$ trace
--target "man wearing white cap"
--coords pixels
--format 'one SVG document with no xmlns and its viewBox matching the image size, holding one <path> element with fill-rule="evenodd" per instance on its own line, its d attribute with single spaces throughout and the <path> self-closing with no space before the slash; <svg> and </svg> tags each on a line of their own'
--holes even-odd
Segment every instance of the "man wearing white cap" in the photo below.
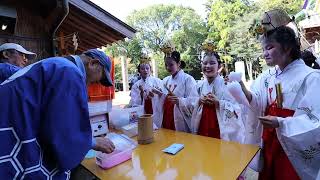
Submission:
<svg viewBox="0 0 320 180">
<path fill-rule="evenodd" d="M 15 65 L 19 67 L 23 67 L 27 65 L 28 60 L 36 58 L 36 54 L 32 52 L 28 51 L 20 45 L 19 44 L 11 43 L 5 43 L 0 46 L 0 50 L 1 54 L 0 56 L 2 61 Z"/>
<path fill-rule="evenodd" d="M 0 46 L 0 83 L 7 79 L 9 77 L 21 68 L 26 66 L 28 62 L 28 60 L 36 58 L 36 54 L 32 52 L 28 51 L 20 45 L 19 44 L 11 43 L 5 43 Z"/>
</svg>

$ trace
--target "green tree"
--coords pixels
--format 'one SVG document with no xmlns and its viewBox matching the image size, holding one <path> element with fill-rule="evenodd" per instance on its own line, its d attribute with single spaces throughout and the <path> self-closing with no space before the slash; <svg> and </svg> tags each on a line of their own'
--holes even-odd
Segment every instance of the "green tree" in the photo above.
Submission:
<svg viewBox="0 0 320 180">
<path fill-rule="evenodd" d="M 247 73 L 247 74 L 251 80 L 253 79 L 252 75 L 257 73 L 257 71 L 261 71 L 261 68 L 256 65 L 260 63 L 254 61 L 259 61 L 262 54 L 261 55 L 262 52 L 261 47 L 256 37 L 251 34 L 250 34 L 248 29 L 250 25 L 253 20 L 253 18 L 260 14 L 260 12 L 258 11 L 251 11 L 251 12 L 242 17 L 240 17 L 236 20 L 237 24 L 232 27 L 230 37 L 231 35 L 230 44 L 230 51 L 229 53 L 233 56 L 235 61 L 240 60 L 244 61 L 246 65 Z"/>
<path fill-rule="evenodd" d="M 165 71 L 163 60 L 163 55 L 160 51 L 160 48 L 163 43 L 169 40 L 173 42 L 176 48 L 181 54 L 182 59 L 186 62 L 187 66 L 186 70 L 194 76 L 199 78 L 200 74 L 200 65 L 197 57 L 199 45 L 207 38 L 207 28 L 203 19 L 192 9 L 181 6 L 167 5 L 154 5 L 138 11 L 135 11 L 127 17 L 127 23 L 139 31 L 136 34 L 137 41 L 143 46 L 143 51 L 151 54 L 153 59 L 155 59 L 158 64 L 159 71 L 158 73 L 160 78 L 164 78 L 167 74 Z"/>
<path fill-rule="evenodd" d="M 218 1 L 208 0 L 207 8 L 210 10 L 208 17 L 208 23 L 210 30 L 208 38 L 213 39 L 217 44 L 219 51 L 224 50 L 224 53 L 232 56 L 234 61 L 243 60 L 246 64 L 247 71 L 250 79 L 253 79 L 252 74 L 256 75 L 261 69 L 261 60 L 262 52 L 260 44 L 256 38 L 249 34 L 249 28 L 254 19 L 259 19 L 265 11 L 280 7 L 290 14 L 293 15 L 300 11 L 303 1 L 304 0 L 271 0 L 269 1 L 261 0 L 253 2 L 249 1 L 233 0 L 216 0 Z M 212 6 L 208 6 L 210 2 Z"/>
<path fill-rule="evenodd" d="M 304 0 L 270 0 L 266 1 L 264 0 L 260 0 L 256 2 L 257 4 L 261 5 L 260 8 L 261 10 L 266 11 L 271 9 L 280 8 L 284 10 L 290 15 L 294 15 L 300 11 L 303 4 Z"/>
<path fill-rule="evenodd" d="M 185 70 L 189 73 L 196 79 L 200 79 L 202 75 L 201 72 L 201 67 L 198 55 L 199 53 L 199 48 L 206 38 L 208 34 L 208 30 L 204 21 L 202 21 L 200 16 L 196 14 L 193 9 L 185 8 L 176 8 L 173 12 L 171 17 L 174 17 L 174 24 L 179 24 L 179 28 L 172 32 L 172 38 L 171 38 L 176 46 L 176 48 L 181 54 L 182 60 L 186 61 L 187 67 Z"/>
<path fill-rule="evenodd" d="M 208 38 L 215 41 L 218 49 L 221 53 L 222 59 L 226 61 L 230 61 L 231 59 L 228 53 L 230 50 L 230 43 L 233 27 L 237 24 L 236 20 L 248 13 L 250 9 L 246 3 L 240 0 L 217 0 L 212 2 L 209 13 L 208 17 L 208 21 L 209 31 Z"/>
<path fill-rule="evenodd" d="M 137 37 L 132 38 L 134 39 L 125 39 L 124 41 L 120 41 L 115 43 L 111 45 L 106 47 L 106 53 L 114 57 L 121 56 L 131 57 L 130 58 L 132 63 L 136 65 L 138 64 L 140 59 L 143 47 L 141 44 L 141 43 Z"/>
<path fill-rule="evenodd" d="M 105 52 L 109 55 L 113 57 L 121 57 L 119 56 L 129 57 L 130 61 L 128 67 L 128 73 L 130 74 L 134 74 L 137 72 L 136 68 L 139 63 L 143 47 L 137 37 L 132 38 L 134 39 L 125 39 L 124 41 L 120 41 L 106 47 Z M 121 74 L 121 65 L 119 64 L 115 66 L 115 79 L 118 80 L 122 79 Z"/>
<path fill-rule="evenodd" d="M 172 20 L 171 15 L 174 10 L 176 6 L 160 5 L 155 5 L 148 7 L 141 10 L 136 10 L 127 17 L 127 23 L 133 27 L 138 30 L 137 37 L 146 49 L 155 50 L 159 50 L 161 44 L 167 40 L 173 30 L 177 28 L 178 25 L 170 23 Z"/>
</svg>

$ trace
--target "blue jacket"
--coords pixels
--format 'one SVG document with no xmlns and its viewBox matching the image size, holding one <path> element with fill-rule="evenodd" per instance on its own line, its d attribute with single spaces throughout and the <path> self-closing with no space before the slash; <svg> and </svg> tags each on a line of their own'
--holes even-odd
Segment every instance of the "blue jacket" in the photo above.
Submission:
<svg viewBox="0 0 320 180">
<path fill-rule="evenodd" d="M 20 67 L 7 63 L 2 63 L 0 59 L 0 84 L 16 72 L 21 69 Z"/>
<path fill-rule="evenodd" d="M 53 179 L 67 179 L 70 175 L 70 170 L 79 164 L 90 149 L 92 137 L 87 102 L 87 93 L 85 81 L 83 74 L 75 64 L 64 58 L 58 57 L 54 57 L 37 62 L 20 70 L 12 76 L 0 86 L 0 95 L 1 99 L 0 104 L 0 171 L 1 179 L 12 179 L 16 178 L 37 179 L 46 179 L 46 177 L 53 177 Z"/>
</svg>

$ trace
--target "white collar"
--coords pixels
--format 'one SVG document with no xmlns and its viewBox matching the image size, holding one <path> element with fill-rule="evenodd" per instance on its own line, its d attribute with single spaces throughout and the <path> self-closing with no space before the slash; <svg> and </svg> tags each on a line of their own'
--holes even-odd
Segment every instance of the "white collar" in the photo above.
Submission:
<svg viewBox="0 0 320 180">
<path fill-rule="evenodd" d="M 181 69 L 177 72 L 177 73 L 175 77 L 174 78 L 171 74 L 171 78 L 175 80 L 182 74 L 185 72 Z"/>
<path fill-rule="evenodd" d="M 147 82 L 150 77 L 150 74 L 147 78 L 146 76 L 146 79 L 144 79 L 141 77 L 142 82 Z"/>
<path fill-rule="evenodd" d="M 298 65 L 305 65 L 304 61 L 301 59 L 297 59 L 293 61 L 289 64 L 281 71 L 281 70 L 277 65 L 276 70 L 276 76 L 278 76 L 282 74 L 287 71 L 288 71 Z"/>
<path fill-rule="evenodd" d="M 218 82 L 221 78 L 221 76 L 217 75 L 214 79 L 209 85 L 209 83 L 207 78 L 205 78 L 205 82 L 210 86 L 214 86 L 213 85 L 217 83 L 215 82 Z"/>
</svg>

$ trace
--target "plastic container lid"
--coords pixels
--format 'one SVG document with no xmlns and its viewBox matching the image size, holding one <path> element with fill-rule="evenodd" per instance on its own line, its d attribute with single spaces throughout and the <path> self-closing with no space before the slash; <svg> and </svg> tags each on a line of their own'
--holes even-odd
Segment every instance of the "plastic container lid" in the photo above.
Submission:
<svg viewBox="0 0 320 180">
<path fill-rule="evenodd" d="M 97 151 L 96 158 L 96 163 L 101 167 L 105 169 L 107 169 L 115 166 L 130 159 L 131 159 L 133 149 L 135 149 L 137 145 L 137 143 L 125 135 L 124 134 L 108 133 L 106 137 L 110 139 L 114 144 L 115 148 L 114 152 L 113 152 L 109 154 L 98 152 Z"/>
</svg>

